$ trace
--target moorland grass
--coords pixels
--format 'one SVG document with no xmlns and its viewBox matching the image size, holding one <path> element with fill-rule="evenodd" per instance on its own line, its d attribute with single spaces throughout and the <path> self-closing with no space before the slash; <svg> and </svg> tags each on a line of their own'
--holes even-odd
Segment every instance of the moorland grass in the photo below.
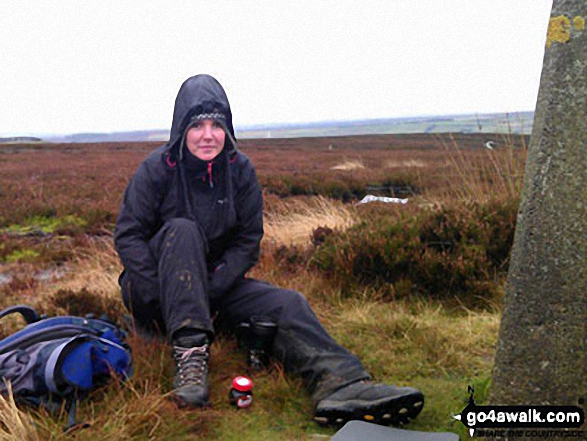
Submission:
<svg viewBox="0 0 587 441">
<path fill-rule="evenodd" d="M 449 138 L 442 147 L 408 150 L 378 147 L 372 151 L 323 151 L 283 152 L 280 165 L 263 161 L 269 154 L 264 147 L 246 153 L 255 161 L 259 175 L 278 181 L 301 175 L 301 193 L 306 183 L 316 182 L 313 192 L 330 172 L 330 182 L 336 185 L 342 173 L 364 190 L 368 184 L 397 181 L 397 164 L 404 164 L 401 174 L 411 173 L 408 180 L 422 190 L 404 206 L 371 205 L 355 207 L 332 198 L 292 197 L 283 200 L 266 187 L 267 232 L 259 264 L 249 275 L 304 293 L 327 330 L 347 348 L 358 355 L 377 380 L 422 388 L 427 400 L 422 414 L 408 426 L 415 430 L 452 431 L 464 435 L 463 427 L 451 418 L 467 404 L 467 385 L 475 385 L 477 402 L 482 404 L 491 374 L 499 320 L 499 306 L 517 197 L 517 183 L 524 151 L 454 151 Z M 112 224 L 125 183 L 149 146 L 128 146 L 104 149 L 73 146 L 70 150 L 34 151 L 36 162 L 14 153 L 14 161 L 0 161 L 0 200 L 16 210 L 0 213 L 0 225 L 22 225 L 35 216 L 62 218 L 71 214 L 87 221 L 85 227 L 37 237 L 3 234 L 2 256 L 24 249 L 37 250 L 41 256 L 29 262 L 1 263 L 2 272 L 10 273 L 13 281 L 0 285 L 2 306 L 25 302 L 51 314 L 106 314 L 118 320 L 125 312 L 116 282 L 121 267 L 112 245 Z M 9 400 L 0 402 L 0 439 L 138 439 L 301 440 L 329 439 L 336 429 L 319 427 L 312 420 L 312 403 L 299 378 L 287 377 L 277 362 L 269 370 L 253 374 L 255 401 L 250 409 L 237 411 L 227 403 L 231 377 L 246 372 L 245 357 L 231 335 L 219 335 L 211 349 L 211 409 L 189 411 L 177 410 L 169 398 L 173 376 L 170 347 L 159 342 L 147 342 L 131 331 L 129 341 L 134 353 L 135 373 L 127 382 L 112 382 L 81 403 L 77 416 L 91 427 L 64 436 L 65 412 L 52 416 L 42 411 L 20 410 Z M 63 269 L 61 277 L 44 282 L 34 275 L 40 270 L 57 265 Z M 17 317 L 0 322 L 0 335 L 6 335 L 22 325 Z M 482 302 L 468 302 L 480 297 L 473 282 L 454 284 L 459 279 L 474 278 L 485 288 Z M 330 171 L 330 167 L 357 159 L 364 167 Z M 389 266 L 401 276 L 392 280 L 378 269 Z M 59 190 L 65 180 L 74 185 L 70 193 Z M 414 290 L 414 283 L 426 276 L 428 283 Z M 324 227 L 318 241 L 311 238 L 317 227 Z M 15 201 L 9 192 L 17 188 L 23 197 Z"/>
</svg>

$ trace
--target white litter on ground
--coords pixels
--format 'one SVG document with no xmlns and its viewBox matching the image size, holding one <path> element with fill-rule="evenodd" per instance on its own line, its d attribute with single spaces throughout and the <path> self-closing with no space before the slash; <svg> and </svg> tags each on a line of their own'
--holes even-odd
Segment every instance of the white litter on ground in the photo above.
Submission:
<svg viewBox="0 0 587 441">
<path fill-rule="evenodd" d="M 387 203 L 394 203 L 405 204 L 408 202 L 408 198 L 404 199 L 387 197 L 382 197 L 371 195 L 366 195 L 363 199 L 356 204 L 355 205 L 363 204 L 376 201 Z"/>
</svg>

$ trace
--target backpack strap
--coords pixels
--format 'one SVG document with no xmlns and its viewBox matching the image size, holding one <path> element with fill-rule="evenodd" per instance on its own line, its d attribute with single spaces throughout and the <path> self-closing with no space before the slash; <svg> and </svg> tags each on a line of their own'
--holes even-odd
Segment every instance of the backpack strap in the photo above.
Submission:
<svg viewBox="0 0 587 441">
<path fill-rule="evenodd" d="M 70 399 L 66 401 L 66 408 L 69 408 L 68 416 L 68 420 L 66 425 L 63 430 L 64 433 L 70 433 L 75 430 L 78 430 L 88 428 L 91 426 L 89 423 L 83 422 L 78 422 L 76 417 L 77 407 L 79 402 L 77 396 Z"/>
<path fill-rule="evenodd" d="M 11 314 L 16 313 L 20 313 L 28 324 L 36 322 L 40 320 L 39 316 L 33 308 L 25 305 L 18 305 L 10 307 L 5 309 L 0 312 L 0 319 Z"/>
<path fill-rule="evenodd" d="M 52 352 L 46 364 L 44 373 L 45 383 L 48 389 L 52 393 L 59 394 L 60 392 L 56 385 L 55 378 L 56 378 L 55 371 L 57 364 L 62 353 L 66 346 L 74 341 L 79 339 L 83 337 L 83 333 L 70 338 L 62 343 L 56 348 Z"/>
</svg>

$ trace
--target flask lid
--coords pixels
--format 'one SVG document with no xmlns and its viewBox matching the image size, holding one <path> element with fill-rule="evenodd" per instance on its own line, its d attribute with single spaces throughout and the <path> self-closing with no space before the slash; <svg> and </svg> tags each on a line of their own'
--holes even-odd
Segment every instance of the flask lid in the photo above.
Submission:
<svg viewBox="0 0 587 441">
<path fill-rule="evenodd" d="M 233 388 L 241 392 L 247 392 L 251 390 L 253 385 L 252 380 L 246 377 L 242 376 L 237 376 L 232 380 L 232 384 Z"/>
</svg>

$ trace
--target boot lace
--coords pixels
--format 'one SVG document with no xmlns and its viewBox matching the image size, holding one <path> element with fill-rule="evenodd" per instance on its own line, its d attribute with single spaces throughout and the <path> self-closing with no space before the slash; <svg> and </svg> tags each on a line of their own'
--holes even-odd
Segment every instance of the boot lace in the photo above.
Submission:
<svg viewBox="0 0 587 441">
<path fill-rule="evenodd" d="M 195 384 L 202 384 L 206 376 L 208 364 L 208 345 L 206 344 L 199 347 L 184 348 L 179 346 L 173 346 L 173 356 L 176 362 L 178 382 L 178 387 Z"/>
</svg>

